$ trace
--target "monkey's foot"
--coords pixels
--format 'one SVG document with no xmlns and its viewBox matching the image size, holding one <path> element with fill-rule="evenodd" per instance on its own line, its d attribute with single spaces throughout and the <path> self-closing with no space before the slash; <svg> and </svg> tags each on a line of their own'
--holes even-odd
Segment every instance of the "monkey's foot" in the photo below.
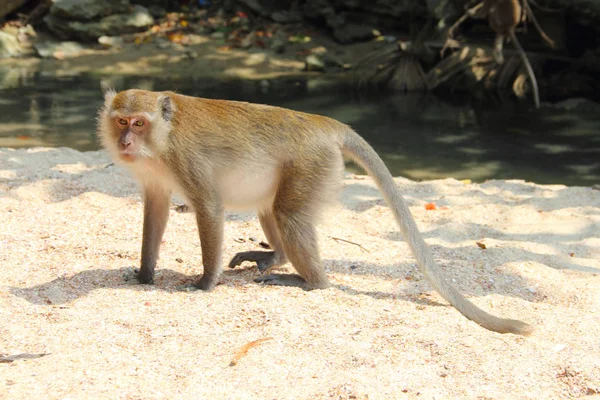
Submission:
<svg viewBox="0 0 600 400">
<path fill-rule="evenodd" d="M 143 268 L 139 270 L 135 268 L 134 272 L 136 275 L 137 279 L 140 284 L 153 284 L 154 282 L 153 278 L 154 276 L 154 272 Z"/>
<path fill-rule="evenodd" d="M 243 263 L 244 261 L 255 262 L 258 268 L 261 273 L 266 271 L 273 266 L 277 264 L 276 261 L 276 255 L 274 251 L 247 251 L 245 252 L 240 252 L 234 255 L 229 263 L 229 268 L 233 268 Z"/>
<path fill-rule="evenodd" d="M 261 283 L 266 285 L 283 286 L 287 286 L 300 287 L 304 289 L 309 289 L 306 282 L 303 278 L 298 275 L 294 274 L 269 274 L 260 276 L 254 279 L 254 282 Z"/>
<path fill-rule="evenodd" d="M 216 286 L 218 279 L 218 275 L 204 273 L 202 277 L 193 285 L 196 287 L 204 291 L 211 291 Z"/>
</svg>

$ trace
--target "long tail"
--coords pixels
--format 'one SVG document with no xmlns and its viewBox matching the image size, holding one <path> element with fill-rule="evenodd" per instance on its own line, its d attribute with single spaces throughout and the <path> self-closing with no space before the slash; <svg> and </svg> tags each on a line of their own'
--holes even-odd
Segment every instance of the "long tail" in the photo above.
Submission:
<svg viewBox="0 0 600 400">
<path fill-rule="evenodd" d="M 410 211 L 398 189 L 391 174 L 381 159 L 369 144 L 361 137 L 349 128 L 344 135 L 342 149 L 345 155 L 357 163 L 369 173 L 374 179 L 389 206 L 392 210 L 405 240 L 408 244 L 416 259 L 421 271 L 428 279 L 437 292 L 467 318 L 492 331 L 503 333 L 513 333 L 523 335 L 529 335 L 533 330 L 531 326 L 519 320 L 498 318 L 484 311 L 468 300 L 443 277 L 442 272 L 436 264 L 430 251 L 422 236 Z"/>
</svg>

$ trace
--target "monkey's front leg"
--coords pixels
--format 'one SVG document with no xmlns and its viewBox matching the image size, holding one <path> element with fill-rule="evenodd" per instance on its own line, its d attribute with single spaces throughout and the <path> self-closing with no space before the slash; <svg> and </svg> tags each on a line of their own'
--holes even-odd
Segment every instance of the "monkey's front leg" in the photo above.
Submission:
<svg viewBox="0 0 600 400">
<path fill-rule="evenodd" d="M 170 191 L 164 188 L 155 186 L 149 186 L 144 188 L 144 211 L 143 234 L 141 262 L 141 267 L 137 276 L 139 282 L 143 284 L 149 284 L 153 283 L 154 271 L 159 254 L 159 250 L 162 239 L 169 217 Z"/>
<path fill-rule="evenodd" d="M 216 285 L 221 271 L 222 261 L 222 252 L 224 224 L 224 212 L 222 207 L 216 202 L 212 202 L 208 206 L 204 204 L 200 205 L 194 205 L 199 233 L 201 245 L 204 273 L 195 286 L 202 290 L 209 291 L 213 289 Z"/>
</svg>

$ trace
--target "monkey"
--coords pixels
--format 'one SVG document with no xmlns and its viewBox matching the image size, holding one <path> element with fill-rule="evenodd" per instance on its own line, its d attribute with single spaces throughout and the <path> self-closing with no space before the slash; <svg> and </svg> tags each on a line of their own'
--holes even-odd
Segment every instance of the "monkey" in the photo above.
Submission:
<svg viewBox="0 0 600 400">
<path fill-rule="evenodd" d="M 208 292 L 216 286 L 222 266 L 222 246 L 224 231 L 224 210 L 229 209 L 254 209 L 272 251 L 250 251 L 236 254 L 229 263 L 232 268 L 245 261 L 257 263 L 261 273 L 289 261 L 298 274 L 262 274 L 254 280 L 265 285 L 297 286 L 308 290 L 328 288 L 330 284 L 319 254 L 315 225 L 325 205 L 333 201 L 342 184 L 345 158 L 355 161 L 373 178 L 396 219 L 403 236 L 416 259 L 421 271 L 435 289 L 464 316 L 491 331 L 527 335 L 532 332 L 532 327 L 523 321 L 498 318 L 479 308 L 466 298 L 445 279 L 418 229 L 417 225 L 390 172 L 373 148 L 349 126 L 330 118 L 267 105 L 187 96 L 171 92 L 155 92 L 137 89 L 131 89 L 117 93 L 113 90 L 106 91 L 104 105 L 99 109 L 97 134 L 103 147 L 139 181 L 144 197 L 141 260 L 137 280 L 143 284 L 152 284 L 160 245 L 168 221 L 171 192 L 179 194 L 194 211 L 199 234 L 204 272 L 194 285 Z"/>
<path fill-rule="evenodd" d="M 522 19 L 523 10 L 519 0 L 484 0 L 482 11 L 483 15 L 487 15 L 489 24 L 496 34 L 493 54 L 495 59 L 498 64 L 504 63 L 503 50 L 503 46 L 505 38 L 510 38 L 521 58 L 524 64 L 531 82 L 535 108 L 539 109 L 540 105 L 538 84 L 533 69 L 525 52 L 515 34 L 515 29 Z"/>
</svg>

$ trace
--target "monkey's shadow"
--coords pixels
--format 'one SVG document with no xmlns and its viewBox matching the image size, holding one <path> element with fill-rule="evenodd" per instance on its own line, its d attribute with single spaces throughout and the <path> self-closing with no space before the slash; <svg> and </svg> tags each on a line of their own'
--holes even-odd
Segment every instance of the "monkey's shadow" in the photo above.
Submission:
<svg viewBox="0 0 600 400">
<path fill-rule="evenodd" d="M 135 276 L 134 268 L 128 267 L 116 269 L 94 269 L 80 272 L 73 275 L 63 276 L 42 284 L 24 288 L 14 287 L 9 287 L 10 293 L 24 299 L 33 304 L 42 305 L 62 305 L 67 304 L 76 299 L 84 297 L 92 291 L 100 289 L 121 289 L 148 292 L 159 290 L 172 293 L 177 292 L 190 292 L 190 295 L 196 295 L 203 292 L 192 285 L 201 275 L 186 274 L 166 268 L 156 269 L 155 283 L 151 285 L 139 284 Z M 405 300 L 420 304 L 434 306 L 447 306 L 413 294 L 405 294 L 396 292 L 364 291 L 358 290 L 346 285 L 333 284 L 332 287 L 351 295 L 366 295 L 378 299 L 396 299 Z M 252 281 L 257 275 L 256 266 L 249 266 L 232 269 L 225 269 L 219 282 L 219 286 L 224 286 L 235 290 L 240 284 L 240 280 L 232 278 L 241 274 L 245 275 L 241 278 L 248 285 L 261 285 Z M 282 271 L 271 271 L 275 273 Z"/>
</svg>

